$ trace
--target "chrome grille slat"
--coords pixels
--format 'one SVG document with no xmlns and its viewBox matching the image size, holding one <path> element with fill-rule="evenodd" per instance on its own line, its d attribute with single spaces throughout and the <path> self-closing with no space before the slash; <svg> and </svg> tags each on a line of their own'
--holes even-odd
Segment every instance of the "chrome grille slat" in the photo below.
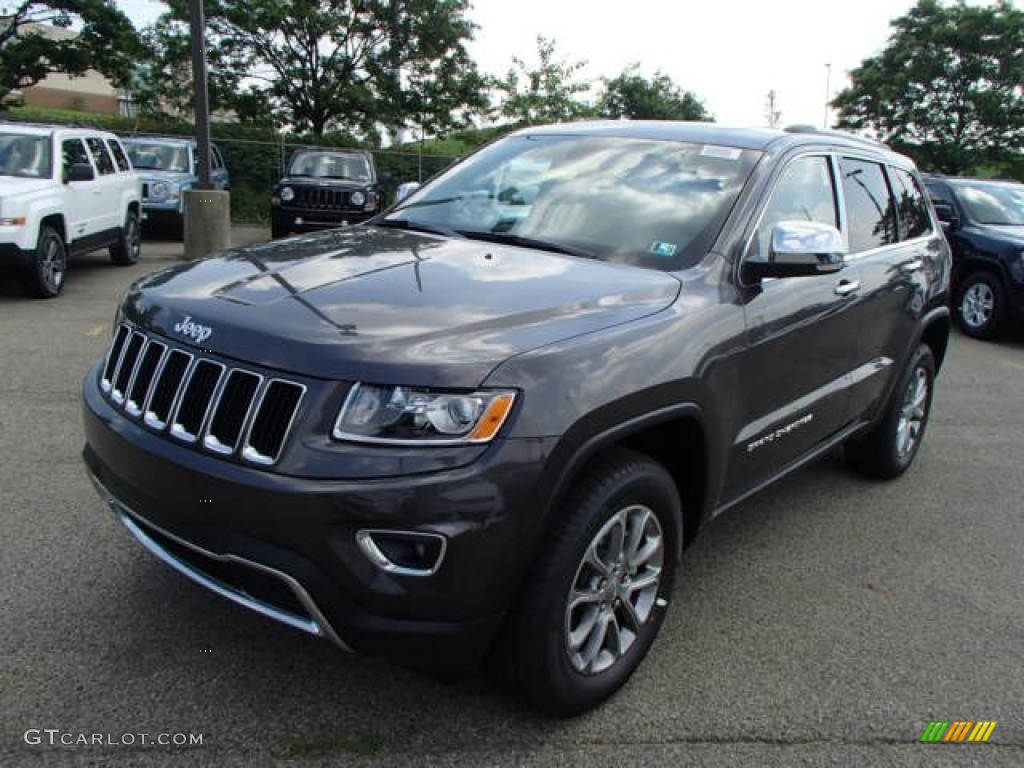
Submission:
<svg viewBox="0 0 1024 768">
<path fill-rule="evenodd" d="M 223 364 L 197 358 L 196 363 L 192 367 L 180 394 L 170 432 L 175 437 L 188 442 L 195 442 L 202 431 L 216 390 L 225 369 Z"/>
<path fill-rule="evenodd" d="M 101 378 L 101 389 L 105 392 L 109 392 L 111 388 L 116 370 L 120 362 L 124 349 L 125 342 L 132 332 L 127 326 L 122 325 L 118 329 L 113 342 L 107 356 Z"/>
<path fill-rule="evenodd" d="M 192 355 L 176 349 L 170 352 L 158 379 L 155 383 L 151 401 L 145 412 L 144 420 L 147 425 L 156 429 L 161 430 L 166 427 L 176 406 L 180 390 L 192 363 Z"/>
<path fill-rule="evenodd" d="M 253 371 L 233 367 L 160 341 L 126 323 L 118 327 L 100 373 L 101 389 L 113 403 L 131 417 L 138 418 L 150 429 L 169 435 L 184 443 L 198 446 L 221 456 L 236 456 L 247 462 L 267 466 L 277 462 L 296 419 L 307 388 L 300 383 L 278 378 L 267 378 Z"/>
<path fill-rule="evenodd" d="M 137 417 L 141 415 L 154 379 L 154 375 L 159 368 L 167 348 L 164 344 L 150 339 L 146 345 L 140 357 L 136 370 L 128 387 L 126 398 L 125 409 L 130 415 Z"/>
<path fill-rule="evenodd" d="M 145 335 L 139 332 L 134 332 L 126 343 L 112 381 L 111 396 L 116 403 L 120 404 L 124 402 L 128 386 L 135 371 L 135 367 L 139 359 L 140 353 L 146 341 Z"/>
<path fill-rule="evenodd" d="M 273 464 L 277 459 L 305 392 L 305 386 L 279 379 L 271 379 L 267 383 L 262 392 L 255 410 L 255 415 L 248 427 L 242 454 L 243 458 L 258 464 Z"/>
<path fill-rule="evenodd" d="M 203 445 L 215 452 L 225 454 L 233 453 L 238 446 L 243 431 L 249 422 L 256 396 L 262 383 L 262 376 L 234 368 L 226 377 L 212 409 L 213 415 L 206 429 Z"/>
</svg>

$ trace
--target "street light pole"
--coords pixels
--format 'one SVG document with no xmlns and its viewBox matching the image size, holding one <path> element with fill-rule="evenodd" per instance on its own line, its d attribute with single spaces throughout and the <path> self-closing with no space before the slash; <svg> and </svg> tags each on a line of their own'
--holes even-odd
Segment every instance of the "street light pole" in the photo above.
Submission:
<svg viewBox="0 0 1024 768">
<path fill-rule="evenodd" d="M 202 0 L 189 0 L 192 62 L 195 112 L 195 133 L 197 149 L 198 182 L 195 188 L 185 190 L 182 194 L 182 209 L 184 222 L 184 257 L 189 260 L 199 259 L 230 247 L 230 197 L 228 191 L 214 188 L 211 178 L 211 155 L 206 57 L 208 53 L 205 30 L 205 18 Z"/>
<path fill-rule="evenodd" d="M 831 64 L 826 62 L 826 73 L 825 96 L 824 109 L 823 128 L 828 129 L 829 125 L 829 114 L 830 92 L 830 82 Z"/>
<path fill-rule="evenodd" d="M 205 38 L 205 20 L 203 0 L 189 0 L 190 4 L 191 47 L 194 90 L 195 122 L 196 133 L 199 177 L 198 189 L 205 190 L 211 189 L 209 110 L 206 57 L 207 53 Z"/>
</svg>

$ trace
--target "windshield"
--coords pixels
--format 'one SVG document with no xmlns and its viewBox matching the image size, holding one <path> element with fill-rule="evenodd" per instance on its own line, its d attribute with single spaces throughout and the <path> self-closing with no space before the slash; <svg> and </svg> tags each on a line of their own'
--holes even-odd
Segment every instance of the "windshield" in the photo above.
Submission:
<svg viewBox="0 0 1024 768">
<path fill-rule="evenodd" d="M 424 225 L 455 231 L 467 237 L 511 242 L 592 256 L 599 259 L 669 270 L 691 266 L 706 254 L 757 160 L 760 153 L 727 147 L 622 137 L 618 136 L 512 136 L 481 150 L 405 200 L 385 221 Z"/>
<path fill-rule="evenodd" d="M 51 142 L 48 136 L 16 134 L 0 134 L 0 175 L 25 178 L 48 178 L 52 176 Z"/>
<path fill-rule="evenodd" d="M 127 151 L 133 167 L 138 170 L 155 170 L 175 172 L 190 172 L 189 146 L 182 144 L 173 144 L 131 140 L 123 142 Z"/>
<path fill-rule="evenodd" d="M 367 159 L 363 156 L 354 154 L 324 151 L 301 151 L 294 154 L 289 165 L 288 176 L 304 176 L 322 178 L 342 179 L 364 183 L 371 182 L 371 173 Z"/>
<path fill-rule="evenodd" d="M 957 184 L 957 193 L 972 219 L 982 224 L 993 225 L 1024 225 L 1024 185 L 1019 184 L 994 182 L 984 183 Z"/>
</svg>

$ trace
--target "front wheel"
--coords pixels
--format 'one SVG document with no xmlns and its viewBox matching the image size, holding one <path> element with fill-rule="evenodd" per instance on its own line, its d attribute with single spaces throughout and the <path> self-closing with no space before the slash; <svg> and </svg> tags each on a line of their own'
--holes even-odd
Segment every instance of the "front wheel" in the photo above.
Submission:
<svg viewBox="0 0 1024 768">
<path fill-rule="evenodd" d="M 31 263 L 22 274 L 22 283 L 27 294 L 39 298 L 52 298 L 58 296 L 63 289 L 67 266 L 67 254 L 63 239 L 53 227 L 43 226 L 40 231 L 36 250 Z"/>
<path fill-rule="evenodd" d="M 138 213 L 130 209 L 126 214 L 125 221 L 116 244 L 109 249 L 110 255 L 114 264 L 122 266 L 129 266 L 137 263 L 141 253 L 141 225 Z"/>
<path fill-rule="evenodd" d="M 990 339 L 996 336 L 999 332 L 1005 310 L 1003 290 L 998 277 L 991 272 L 973 272 L 963 283 L 957 295 L 956 318 L 959 326 L 967 335 L 980 339 Z"/>
<path fill-rule="evenodd" d="M 901 475 L 912 463 L 921 445 L 929 417 L 935 377 L 935 362 L 930 348 L 925 344 L 920 344 L 912 355 L 887 405 L 881 421 L 865 435 L 847 442 L 844 448 L 847 461 L 856 470 L 870 477 L 887 480 Z"/>
<path fill-rule="evenodd" d="M 290 231 L 283 218 L 274 216 L 271 220 L 271 233 L 272 239 L 277 239 L 285 237 L 289 235 Z"/>
<path fill-rule="evenodd" d="M 590 465 L 562 512 L 563 518 L 550 535 L 509 626 L 508 646 L 513 678 L 531 705 L 556 716 L 571 716 L 589 710 L 608 698 L 628 680 L 649 650 L 661 626 L 671 594 L 682 524 L 679 496 L 672 478 L 661 465 L 641 454 L 625 449 L 611 449 Z"/>
</svg>

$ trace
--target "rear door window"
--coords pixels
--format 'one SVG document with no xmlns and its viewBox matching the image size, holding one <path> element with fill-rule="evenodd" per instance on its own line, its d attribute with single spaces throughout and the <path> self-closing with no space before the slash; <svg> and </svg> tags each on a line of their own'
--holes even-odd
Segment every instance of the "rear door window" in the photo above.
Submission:
<svg viewBox="0 0 1024 768">
<path fill-rule="evenodd" d="M 890 177 L 896 198 L 896 206 L 899 223 L 900 236 L 903 241 L 923 236 L 931 231 L 931 221 L 923 194 L 915 178 L 907 171 L 897 168 L 890 168 Z"/>
<path fill-rule="evenodd" d="M 843 191 L 848 223 L 849 247 L 851 253 L 858 253 L 898 242 L 895 206 L 883 167 L 880 163 L 856 158 L 843 157 L 840 161 Z"/>
<path fill-rule="evenodd" d="M 115 172 L 114 162 L 110 155 L 105 143 L 101 138 L 95 137 L 90 137 L 85 140 L 95 160 L 97 169 L 101 175 L 107 175 Z"/>
</svg>

